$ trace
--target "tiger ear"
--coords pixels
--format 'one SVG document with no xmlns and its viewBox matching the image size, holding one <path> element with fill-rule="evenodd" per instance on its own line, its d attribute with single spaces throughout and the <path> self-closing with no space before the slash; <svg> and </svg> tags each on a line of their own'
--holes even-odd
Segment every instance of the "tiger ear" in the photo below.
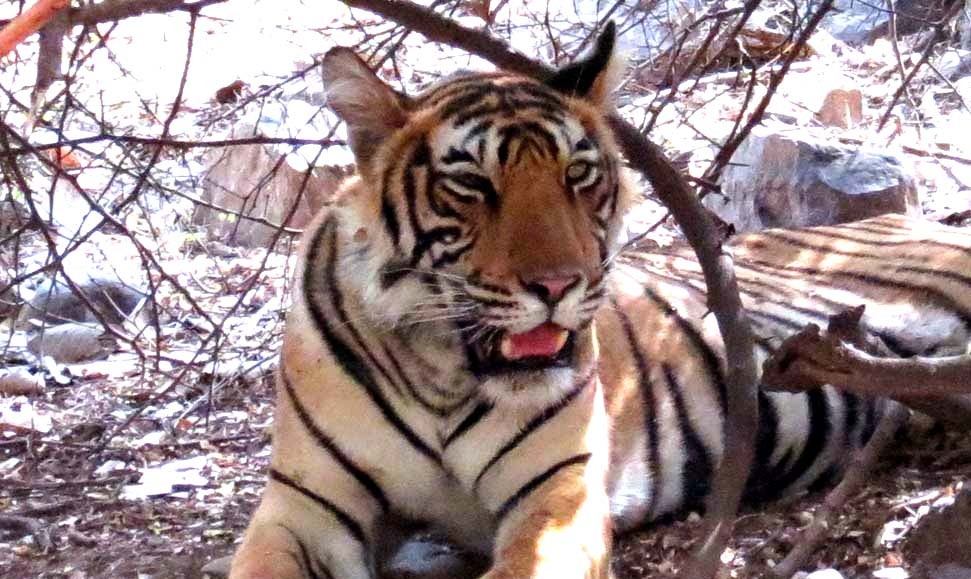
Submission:
<svg viewBox="0 0 971 579">
<path fill-rule="evenodd" d="M 336 47 L 327 52 L 322 61 L 322 75 L 328 104 L 341 120 L 346 123 L 351 148 L 359 164 L 368 163 L 377 147 L 397 129 L 405 124 L 407 117 L 402 101 L 402 97 L 377 76 L 357 54 L 345 47 Z"/>
<path fill-rule="evenodd" d="M 608 21 L 596 41 L 595 47 L 587 56 L 560 69 L 546 80 L 546 84 L 552 88 L 569 96 L 584 98 L 599 106 L 605 107 L 609 105 L 609 97 L 619 84 L 623 73 L 624 65 L 623 59 L 616 54 L 614 50 L 616 35 L 616 27 L 613 21 Z"/>
</svg>

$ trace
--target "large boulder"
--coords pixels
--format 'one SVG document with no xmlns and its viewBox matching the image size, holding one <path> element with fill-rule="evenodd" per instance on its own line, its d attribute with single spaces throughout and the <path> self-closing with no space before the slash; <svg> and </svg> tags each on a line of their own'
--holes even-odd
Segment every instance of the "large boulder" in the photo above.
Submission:
<svg viewBox="0 0 971 579">
<path fill-rule="evenodd" d="M 772 227 L 795 227 L 833 224 L 854 221 L 886 213 L 919 213 L 919 201 L 914 179 L 910 170 L 898 156 L 888 152 L 841 146 L 807 136 L 806 129 L 775 130 L 758 126 L 736 151 L 722 176 L 721 188 L 724 195 L 708 195 L 704 203 L 724 220 L 735 225 L 736 231 L 749 231 Z"/>
</svg>

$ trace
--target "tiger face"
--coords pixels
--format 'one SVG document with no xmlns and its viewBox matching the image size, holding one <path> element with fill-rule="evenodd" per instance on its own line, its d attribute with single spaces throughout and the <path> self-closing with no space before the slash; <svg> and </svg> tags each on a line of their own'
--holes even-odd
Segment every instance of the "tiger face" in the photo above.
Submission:
<svg viewBox="0 0 971 579">
<path fill-rule="evenodd" d="M 591 319 L 604 300 L 606 271 L 631 190 L 623 183 L 616 146 L 603 119 L 610 87 L 612 38 L 600 43 L 591 56 L 543 82 L 507 73 L 465 74 L 411 98 L 399 95 L 372 74 L 350 50 L 331 51 L 323 65 L 329 105 L 344 119 L 359 166 L 360 184 L 342 203 L 343 218 L 357 237 L 367 239 L 349 258 L 355 286 L 376 322 L 418 343 L 432 344 L 453 355 L 456 367 L 479 382 L 482 393 L 493 400 L 544 404 L 561 396 L 584 374 L 590 375 L 595 357 Z"/>
</svg>

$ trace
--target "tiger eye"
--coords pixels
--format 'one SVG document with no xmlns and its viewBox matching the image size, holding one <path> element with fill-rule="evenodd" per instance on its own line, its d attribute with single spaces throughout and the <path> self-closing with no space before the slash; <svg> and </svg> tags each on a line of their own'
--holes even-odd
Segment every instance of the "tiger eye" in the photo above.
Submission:
<svg viewBox="0 0 971 579">
<path fill-rule="evenodd" d="M 582 179 L 587 174 L 591 168 L 590 164 L 584 161 L 576 162 L 569 165 L 566 171 L 566 175 L 569 180 L 576 181 Z"/>
</svg>

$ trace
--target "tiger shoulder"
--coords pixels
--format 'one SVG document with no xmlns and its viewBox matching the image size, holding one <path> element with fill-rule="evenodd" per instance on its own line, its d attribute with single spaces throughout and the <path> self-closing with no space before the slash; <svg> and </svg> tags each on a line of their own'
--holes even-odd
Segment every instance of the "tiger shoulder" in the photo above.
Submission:
<svg viewBox="0 0 971 579">
<path fill-rule="evenodd" d="M 280 363 L 271 465 L 266 489 L 233 562 L 231 579 L 371 579 L 383 522 L 394 514 L 431 522 L 460 544 L 492 559 L 484 578 L 607 578 L 613 534 L 703 504 L 724 448 L 725 353 L 707 310 L 701 271 L 689 250 L 645 251 L 624 247 L 622 222 L 636 195 L 606 121 L 617 69 L 613 26 L 606 27 L 588 56 L 541 81 L 507 72 L 469 74 L 447 80 L 418 95 L 401 95 L 384 83 L 350 49 L 332 49 L 322 63 L 329 105 L 345 122 L 358 169 L 341 198 L 306 231 Z M 757 332 L 759 356 L 767 356 L 786 335 L 845 306 L 867 303 L 867 326 L 909 352 L 944 351 L 968 340 L 970 236 L 909 218 L 886 217 L 857 224 L 741 236 L 732 243 L 743 301 Z M 762 500 L 837 478 L 849 452 L 868 438 L 880 413 L 880 404 L 825 387 L 803 394 L 760 392 L 761 424 L 749 499 Z"/>
</svg>

